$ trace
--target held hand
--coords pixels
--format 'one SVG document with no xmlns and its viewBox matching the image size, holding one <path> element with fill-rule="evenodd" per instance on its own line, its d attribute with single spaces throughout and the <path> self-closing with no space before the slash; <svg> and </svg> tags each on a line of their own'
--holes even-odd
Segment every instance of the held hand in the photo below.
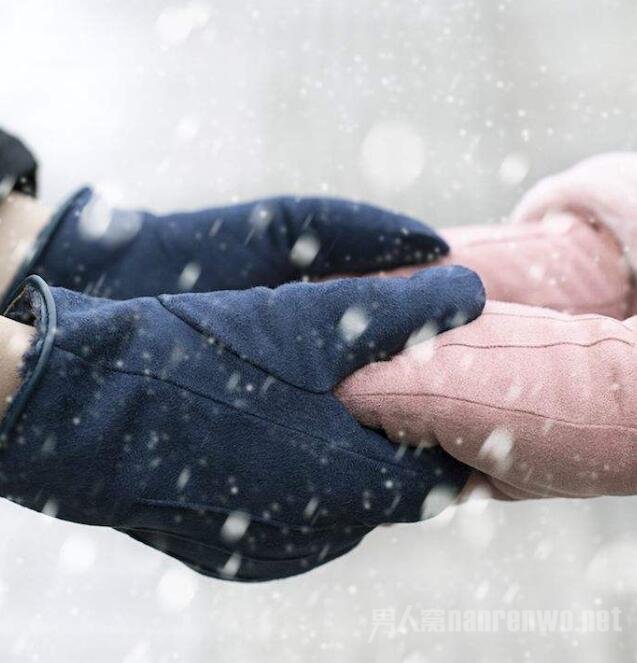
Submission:
<svg viewBox="0 0 637 663">
<path fill-rule="evenodd" d="M 449 454 L 489 476 L 497 489 L 512 497 L 627 495 L 637 493 L 637 317 L 624 322 L 597 315 L 571 316 L 544 309 L 488 301 L 481 317 L 465 326 L 408 349 L 390 361 L 368 365 L 343 382 L 336 394 L 363 425 L 382 429 L 395 442 L 428 447 L 439 443 Z"/>
</svg>

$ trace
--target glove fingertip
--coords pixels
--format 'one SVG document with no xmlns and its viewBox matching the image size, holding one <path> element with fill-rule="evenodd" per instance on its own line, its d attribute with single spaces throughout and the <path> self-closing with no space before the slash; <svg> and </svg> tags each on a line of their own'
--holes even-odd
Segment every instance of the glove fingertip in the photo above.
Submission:
<svg viewBox="0 0 637 663">
<path fill-rule="evenodd" d="M 435 317 L 441 331 L 453 328 L 469 322 L 477 317 L 482 311 L 486 302 L 486 291 L 481 279 L 477 273 L 470 269 L 460 265 L 446 265 L 422 270 L 410 277 L 411 287 L 416 295 L 415 299 L 423 309 L 426 315 Z M 431 293 L 435 293 L 434 301 L 437 305 L 435 311 L 431 311 Z M 430 296 L 426 298 L 420 297 L 424 287 Z"/>
</svg>

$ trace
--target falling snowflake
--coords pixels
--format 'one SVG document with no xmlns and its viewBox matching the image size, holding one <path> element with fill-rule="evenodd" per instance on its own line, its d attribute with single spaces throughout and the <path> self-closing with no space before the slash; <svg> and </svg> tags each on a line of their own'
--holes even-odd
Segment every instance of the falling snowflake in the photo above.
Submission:
<svg viewBox="0 0 637 663">
<path fill-rule="evenodd" d="M 487 438 L 480 449 L 479 456 L 491 460 L 500 471 L 505 471 L 511 466 L 512 462 L 511 454 L 514 444 L 514 440 L 511 432 L 504 428 L 495 428 Z"/>
<path fill-rule="evenodd" d="M 370 320 L 365 310 L 358 306 L 352 306 L 347 309 L 340 320 L 338 327 L 340 334 L 347 344 L 353 344 L 366 330 L 370 324 Z"/>
<path fill-rule="evenodd" d="M 190 262 L 185 266 L 180 275 L 178 281 L 178 287 L 180 291 L 185 292 L 190 291 L 196 284 L 201 274 L 201 266 L 196 262 Z"/>
<path fill-rule="evenodd" d="M 240 511 L 233 511 L 226 519 L 221 529 L 221 538 L 228 543 L 233 543 L 241 539 L 248 529 L 250 522 L 250 517 L 247 513 Z"/>
<path fill-rule="evenodd" d="M 190 605 L 198 589 L 198 583 L 197 578 L 194 573 L 184 568 L 179 567 L 172 568 L 163 574 L 157 586 L 156 593 L 161 607 L 168 612 L 175 612 L 183 610 Z"/>
<path fill-rule="evenodd" d="M 297 240 L 293 246 L 290 253 L 290 259 L 293 264 L 301 268 L 306 267 L 312 264 L 320 250 L 321 246 L 318 238 L 312 234 L 308 233 L 303 233 Z"/>
</svg>

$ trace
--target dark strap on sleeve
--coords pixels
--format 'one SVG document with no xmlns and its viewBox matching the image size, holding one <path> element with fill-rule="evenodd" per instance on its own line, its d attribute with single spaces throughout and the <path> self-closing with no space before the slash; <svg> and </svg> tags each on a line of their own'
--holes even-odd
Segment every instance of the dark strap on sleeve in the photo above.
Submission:
<svg viewBox="0 0 637 663">
<path fill-rule="evenodd" d="M 35 196 L 37 191 L 37 162 L 31 151 L 17 138 L 0 129 L 0 203 L 13 191 L 18 191 L 24 194 Z"/>
</svg>

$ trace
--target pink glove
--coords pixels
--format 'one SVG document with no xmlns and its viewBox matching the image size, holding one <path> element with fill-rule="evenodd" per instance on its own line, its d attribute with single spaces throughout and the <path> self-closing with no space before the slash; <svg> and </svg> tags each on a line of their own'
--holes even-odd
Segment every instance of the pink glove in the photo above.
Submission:
<svg viewBox="0 0 637 663">
<path fill-rule="evenodd" d="M 526 194 L 512 215 L 513 224 L 454 227 L 440 231 L 451 246 L 451 253 L 433 264 L 463 264 L 481 275 L 489 299 L 547 307 L 571 313 L 597 313 L 623 319 L 637 313 L 634 283 L 637 264 L 637 153 L 611 153 L 590 158 L 557 175 L 543 179 Z M 383 272 L 388 275 L 409 275 L 428 264 Z"/>
<path fill-rule="evenodd" d="M 433 264 L 461 264 L 478 273 L 484 284 L 489 299 L 547 307 L 572 313 L 599 313 L 622 319 L 631 314 L 633 289 L 630 267 L 613 232 L 601 224 L 593 224 L 572 213 L 552 213 L 537 222 L 448 228 L 439 231 L 451 246 L 451 253 Z M 409 275 L 423 267 L 398 268 L 385 275 Z"/>
<path fill-rule="evenodd" d="M 550 311 L 490 302 L 482 318 L 420 346 L 414 346 L 392 361 L 365 367 L 340 386 L 337 394 L 366 425 L 383 427 L 394 440 L 414 444 L 441 443 L 450 454 L 493 476 L 492 483 L 509 496 L 517 498 L 553 495 L 633 494 L 637 492 L 636 463 L 637 394 L 636 345 L 637 316 L 621 323 L 596 315 L 569 317 Z M 444 232 L 453 250 L 442 262 L 463 264 L 480 273 L 490 298 L 554 308 L 573 313 L 602 313 L 622 320 L 637 312 L 633 273 L 637 262 L 637 154 L 608 154 L 588 159 L 561 174 L 542 180 L 525 196 L 513 214 L 514 225 L 456 228 Z"/>
<path fill-rule="evenodd" d="M 512 497 L 625 495 L 637 493 L 637 316 L 622 323 L 607 317 L 590 315 L 571 316 L 544 309 L 490 302 L 480 319 L 410 348 L 388 362 L 380 362 L 361 369 L 341 384 L 336 394 L 363 425 L 383 429 L 393 441 L 414 445 L 441 444 L 448 453 L 490 476 L 497 489 Z"/>
</svg>

